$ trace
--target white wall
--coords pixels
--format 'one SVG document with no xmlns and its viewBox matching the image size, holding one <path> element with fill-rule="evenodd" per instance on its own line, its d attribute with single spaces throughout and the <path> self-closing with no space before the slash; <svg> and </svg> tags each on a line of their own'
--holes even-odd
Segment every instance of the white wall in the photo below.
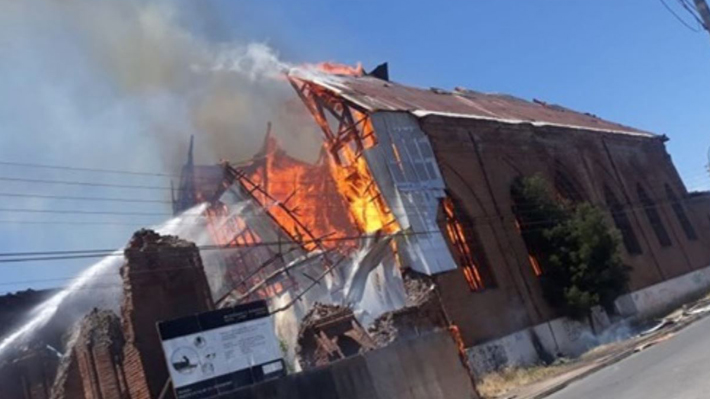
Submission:
<svg viewBox="0 0 710 399">
<path fill-rule="evenodd" d="M 616 300 L 616 305 L 617 309 L 621 315 L 627 317 L 632 316 L 641 317 L 657 315 L 673 306 L 681 303 L 686 299 L 710 289 L 710 266 L 634 292 L 623 296 Z"/>
<path fill-rule="evenodd" d="M 592 330 L 588 324 L 579 322 L 566 318 L 561 318 L 534 326 L 486 343 L 472 347 L 467 349 L 467 356 L 474 375 L 479 376 L 506 366 L 526 366 L 541 362 L 539 348 L 550 355 L 560 355 L 570 357 L 577 356 L 596 344 Z M 538 350 L 536 348 L 535 339 L 538 343 Z"/>
<path fill-rule="evenodd" d="M 596 336 L 588 323 L 584 323 L 565 318 L 558 318 L 486 343 L 467 348 L 468 359 L 475 376 L 479 376 L 506 366 L 523 366 L 535 364 L 540 362 L 539 354 L 535 347 L 534 337 L 548 354 L 555 355 L 559 354 L 571 357 L 577 356 L 601 342 L 610 342 L 611 338 Z M 628 317 L 650 317 L 681 303 L 688 298 L 710 289 L 710 266 L 623 296 L 615 302 L 621 316 Z"/>
</svg>

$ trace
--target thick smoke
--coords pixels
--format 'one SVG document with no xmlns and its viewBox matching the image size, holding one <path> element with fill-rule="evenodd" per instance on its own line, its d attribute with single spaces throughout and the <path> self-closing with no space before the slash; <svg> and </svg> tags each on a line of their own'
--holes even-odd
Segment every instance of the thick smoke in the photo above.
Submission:
<svg viewBox="0 0 710 399">
<path fill-rule="evenodd" d="M 0 84 L 0 103 L 8 114 L 0 116 L 0 120 L 13 117 L 11 129 L 33 143 L 25 146 L 41 147 L 45 159 L 55 157 L 58 163 L 70 156 L 74 164 L 96 165 L 107 159 L 115 160 L 114 168 L 145 169 L 165 168 L 173 172 L 185 159 L 184 153 L 189 136 L 195 134 L 197 161 L 213 164 L 220 159 L 237 160 L 251 156 L 260 147 L 268 120 L 274 123 L 274 131 L 297 156 L 311 158 L 319 146 L 316 129 L 290 87 L 279 75 L 287 65 L 279 61 L 276 53 L 264 44 L 234 43 L 216 43 L 186 23 L 195 15 L 181 15 L 173 3 L 156 1 L 30 0 L 26 1 L 0 0 L 0 72 L 5 77 Z M 11 139 L 12 134 L 3 134 L 0 145 Z"/>
</svg>

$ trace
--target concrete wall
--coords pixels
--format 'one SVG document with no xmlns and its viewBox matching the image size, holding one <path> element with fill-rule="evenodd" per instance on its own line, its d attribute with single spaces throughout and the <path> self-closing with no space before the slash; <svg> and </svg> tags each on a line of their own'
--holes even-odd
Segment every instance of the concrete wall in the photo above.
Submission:
<svg viewBox="0 0 710 399">
<path fill-rule="evenodd" d="M 576 321 L 566 318 L 559 318 L 514 333 L 501 338 L 468 348 L 467 355 L 469 363 L 474 375 L 480 376 L 507 366 L 525 366 L 539 363 L 544 355 L 552 356 L 559 355 L 570 357 L 578 356 L 591 347 L 596 343 L 593 332 L 589 324 Z"/>
<path fill-rule="evenodd" d="M 665 281 L 620 297 L 616 302 L 616 307 L 620 314 L 627 317 L 632 316 L 643 318 L 657 315 L 695 296 L 710 290 L 710 265 L 708 267 Z"/>
<path fill-rule="evenodd" d="M 506 366 L 524 366 L 538 363 L 543 353 L 575 357 L 598 344 L 600 339 L 588 323 L 575 321 L 564 317 L 546 322 L 467 349 L 468 360 L 474 374 L 479 376 Z M 656 316 L 694 297 L 710 290 L 710 266 L 645 288 L 620 297 L 616 302 L 617 311 L 624 317 L 646 318 Z"/>
<path fill-rule="evenodd" d="M 223 399 L 369 399 L 473 399 L 478 398 L 468 373 L 460 360 L 456 346 L 448 332 L 442 331 L 395 343 L 384 348 L 342 360 L 327 366 L 269 381 L 223 396 Z"/>
</svg>

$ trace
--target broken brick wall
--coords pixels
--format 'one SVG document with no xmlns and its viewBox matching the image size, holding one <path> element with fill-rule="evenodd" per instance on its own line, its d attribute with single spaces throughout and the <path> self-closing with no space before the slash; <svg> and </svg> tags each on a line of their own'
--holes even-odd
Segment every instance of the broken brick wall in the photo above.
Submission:
<svg viewBox="0 0 710 399">
<path fill-rule="evenodd" d="M 77 358 L 76 352 L 73 348 L 70 352 L 63 357 L 57 371 L 57 375 L 51 390 L 50 399 L 86 399 L 79 365 Z"/>
<path fill-rule="evenodd" d="M 211 310 L 214 306 L 198 249 L 194 244 L 172 236 L 162 236 L 150 230 L 141 230 L 134 235 L 125 251 L 126 262 L 121 268 L 124 290 L 124 297 L 121 309 L 121 316 L 125 341 L 123 367 L 131 399 L 148 399 L 158 397 L 168 378 L 168 372 L 156 326 L 156 322 Z"/>
<path fill-rule="evenodd" d="M 367 332 L 355 318 L 352 309 L 344 306 L 315 303 L 313 307 L 304 317 L 299 330 L 297 352 L 299 364 L 304 370 L 326 365 L 334 361 L 366 352 L 375 348 L 374 342 Z"/>
<path fill-rule="evenodd" d="M 62 360 L 53 386 L 51 399 L 121 399 L 128 398 L 128 394 L 122 362 L 124 341 L 120 319 L 111 311 L 94 309 L 81 320 L 78 332 L 70 351 Z"/>
<path fill-rule="evenodd" d="M 384 313 L 373 322 L 368 331 L 370 335 L 378 347 L 384 347 L 398 340 L 407 339 L 439 330 L 445 330 L 450 327 L 432 278 L 412 270 L 407 270 L 404 275 L 404 282 L 407 295 L 407 307 Z"/>
<path fill-rule="evenodd" d="M 78 365 L 82 379 L 83 390 L 86 399 L 121 399 L 127 397 L 127 389 L 122 361 L 122 355 L 124 343 L 120 320 L 113 312 L 94 310 L 84 319 L 80 336 L 74 348 L 77 357 Z"/>
<path fill-rule="evenodd" d="M 31 348 L 25 350 L 14 359 L 0 365 L 0 397 L 4 399 L 49 399 L 53 380 L 58 364 L 58 360 L 56 354 L 47 350 L 46 348 Z"/>
</svg>

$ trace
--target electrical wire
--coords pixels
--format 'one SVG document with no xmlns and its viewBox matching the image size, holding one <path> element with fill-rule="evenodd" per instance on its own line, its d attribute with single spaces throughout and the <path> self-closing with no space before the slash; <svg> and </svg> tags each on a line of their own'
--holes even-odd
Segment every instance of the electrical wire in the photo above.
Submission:
<svg viewBox="0 0 710 399">
<path fill-rule="evenodd" d="M 109 202 L 141 203 L 171 204 L 172 204 L 172 201 L 165 200 L 143 199 L 118 198 L 106 197 L 90 197 L 74 196 L 52 195 L 34 194 L 16 193 L 0 192 L 0 197 L 19 198 L 31 198 L 50 199 L 63 200 L 86 201 Z"/>
<path fill-rule="evenodd" d="M 671 13 L 675 18 L 677 20 L 683 25 L 690 30 L 694 32 L 700 32 L 700 29 L 693 27 L 684 20 L 667 4 L 665 0 L 660 0 L 661 3 L 669 13 Z"/>
<path fill-rule="evenodd" d="M 120 174 L 142 176 L 167 177 L 181 177 L 178 175 L 159 172 L 153 172 L 133 171 L 110 169 L 93 168 L 72 166 L 52 165 L 21 162 L 0 161 L 0 165 L 46 169 L 59 170 L 101 173 Z"/>
<path fill-rule="evenodd" d="M 65 185 L 76 186 L 99 187 L 115 188 L 136 189 L 155 190 L 180 191 L 182 190 L 178 188 L 155 186 L 119 184 L 106 183 L 86 182 L 82 182 L 62 180 L 55 180 L 37 179 L 23 178 L 9 177 L 1 176 L 0 181 L 36 183 L 47 184 Z"/>
</svg>

